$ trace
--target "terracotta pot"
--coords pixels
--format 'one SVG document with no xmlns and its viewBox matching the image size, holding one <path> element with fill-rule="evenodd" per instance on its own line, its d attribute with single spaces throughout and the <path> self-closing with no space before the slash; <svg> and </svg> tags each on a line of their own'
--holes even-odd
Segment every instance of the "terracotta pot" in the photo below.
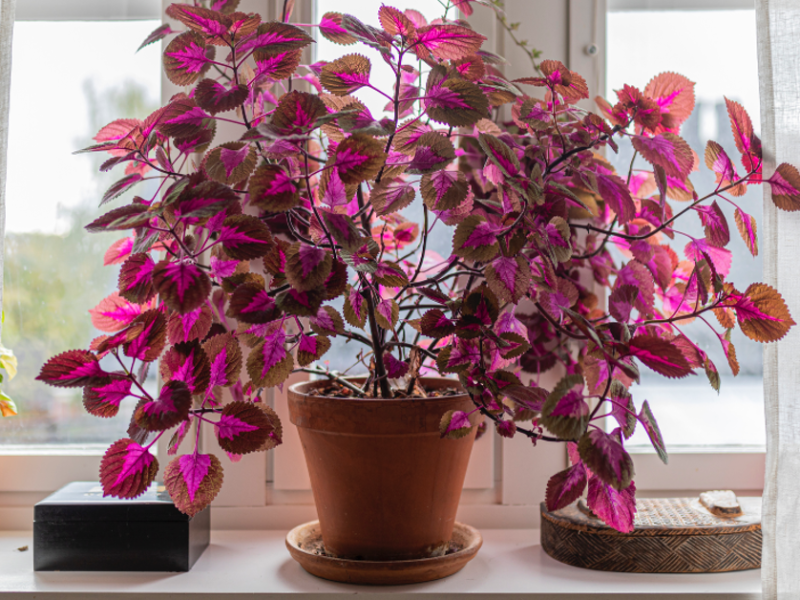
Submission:
<svg viewBox="0 0 800 600">
<path fill-rule="evenodd" d="M 341 558 L 372 560 L 405 560 L 443 555 L 449 547 L 457 509 L 476 430 L 458 440 L 440 439 L 439 426 L 442 415 L 449 410 L 469 411 L 475 408 L 467 394 L 432 399 L 346 399 L 315 396 L 313 391 L 328 382 L 316 381 L 296 384 L 288 390 L 290 420 L 297 425 L 307 464 L 326 551 Z M 423 380 L 428 389 L 459 387 L 457 381 L 441 379 Z M 480 419 L 477 413 L 471 416 L 476 425 Z"/>
</svg>

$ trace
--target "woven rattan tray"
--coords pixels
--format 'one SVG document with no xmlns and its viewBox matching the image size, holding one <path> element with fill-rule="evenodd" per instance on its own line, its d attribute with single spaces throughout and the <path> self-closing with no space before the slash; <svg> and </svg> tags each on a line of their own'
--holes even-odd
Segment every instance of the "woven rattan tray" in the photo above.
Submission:
<svg viewBox="0 0 800 600">
<path fill-rule="evenodd" d="M 548 512 L 542 502 L 541 544 L 545 551 L 556 560 L 570 565 L 597 570 L 648 573 L 697 573 L 724 572 L 760 568 L 762 539 L 761 524 L 761 498 L 740 497 L 739 502 L 744 513 L 742 517 L 728 518 L 715 516 L 705 509 L 696 498 L 637 499 L 637 514 L 633 532 L 624 534 L 610 528 L 575 504 L 555 512 Z"/>
</svg>

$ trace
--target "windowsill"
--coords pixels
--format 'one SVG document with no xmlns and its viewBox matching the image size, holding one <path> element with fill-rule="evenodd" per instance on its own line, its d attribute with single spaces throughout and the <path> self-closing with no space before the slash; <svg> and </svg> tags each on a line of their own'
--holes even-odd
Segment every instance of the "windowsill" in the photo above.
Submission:
<svg viewBox="0 0 800 600">
<path fill-rule="evenodd" d="M 32 544 L 31 532 L 3 532 L 0 537 L 0 595 L 51 599 L 95 597 L 111 600 L 118 598 L 181 599 L 189 597 L 198 600 L 246 596 L 250 599 L 322 596 L 348 598 L 355 594 L 368 598 L 392 594 L 413 594 L 419 597 L 452 598 L 463 595 L 489 600 L 500 595 L 513 595 L 513 599 L 556 598 L 561 600 L 589 597 L 596 600 L 626 597 L 678 598 L 686 600 L 714 597 L 736 600 L 753 600 L 761 598 L 760 570 L 715 574 L 676 574 L 658 575 L 597 572 L 563 565 L 548 557 L 539 545 L 539 530 L 485 530 L 483 548 L 461 572 L 443 580 L 410 586 L 384 587 L 358 586 L 329 582 L 310 575 L 291 559 L 284 545 L 285 531 L 212 531 L 212 543 L 190 573 L 32 572 L 32 549 L 20 553 L 17 548 Z"/>
<path fill-rule="evenodd" d="M 108 449 L 108 444 L 61 444 L 41 445 L 33 444 L 29 445 L 23 444 L 17 445 L 0 445 L 0 456 L 95 456 L 102 457 Z"/>
</svg>

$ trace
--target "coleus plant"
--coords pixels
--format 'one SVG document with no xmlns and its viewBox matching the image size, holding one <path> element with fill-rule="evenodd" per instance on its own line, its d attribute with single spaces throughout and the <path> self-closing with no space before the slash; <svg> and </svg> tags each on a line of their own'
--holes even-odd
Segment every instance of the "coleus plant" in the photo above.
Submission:
<svg viewBox="0 0 800 600">
<path fill-rule="evenodd" d="M 500 71 L 501 58 L 481 49 L 484 39 L 450 9 L 430 23 L 419 12 L 380 6 L 378 29 L 350 15 L 326 13 L 314 28 L 337 45 L 357 47 L 335 60 L 301 65 L 313 26 L 290 24 L 291 2 L 287 2 L 280 22 L 263 22 L 258 15 L 237 12 L 238 0 L 215 0 L 209 3 L 173 4 L 166 12 L 183 30 L 161 26 L 144 43 L 172 36 L 162 58 L 168 79 L 185 89 L 145 120 L 120 119 L 102 128 L 89 152 L 109 152 L 103 170 L 124 165 L 125 174 L 101 199 L 105 205 L 148 178 L 160 182 L 155 194 L 112 209 L 86 227 L 88 231 L 126 231 L 105 257 L 107 263 L 120 264 L 119 289 L 92 310 L 95 326 L 107 332 L 84 350 L 70 350 L 47 361 L 38 379 L 57 386 L 83 387 L 86 410 L 100 417 L 114 416 L 125 397 L 139 398 L 127 438 L 114 442 L 100 464 L 104 493 L 131 498 L 143 492 L 158 472 L 152 444 L 171 430 L 170 455 L 192 430 L 194 450 L 173 459 L 165 469 L 165 484 L 179 509 L 192 515 L 211 502 L 222 484 L 222 461 L 198 448 L 200 425 L 212 426 L 221 448 L 232 458 L 279 445 L 282 425 L 262 399 L 262 389 L 282 385 L 293 371 L 310 371 L 337 380 L 355 395 L 388 398 L 421 393 L 416 381 L 421 374 L 456 375 L 479 411 L 504 435 L 567 444 L 572 466 L 551 478 L 545 499 L 550 510 L 566 506 L 588 490 L 588 507 L 612 528 L 631 531 L 635 512 L 634 466 L 624 444 L 639 424 L 666 463 L 666 448 L 649 403 L 636 404 L 632 393 L 642 365 L 671 379 L 704 373 L 715 390 L 721 385 L 718 367 L 680 328 L 696 318 L 716 332 L 734 374 L 739 370 L 729 334 L 737 326 L 751 339 L 768 343 L 782 338 L 794 323 L 780 294 L 768 285 L 755 283 L 742 292 L 729 280 L 731 231 L 719 203 L 735 205 L 736 228 L 754 256 L 757 251 L 756 222 L 735 200 L 752 184 L 768 183 L 779 209 L 800 210 L 800 172 L 785 163 L 763 180 L 761 146 L 748 115 L 737 102 L 726 102 L 742 167 L 718 143 L 709 141 L 703 162 L 716 174 L 716 188 L 700 196 L 689 179 L 701 162 L 678 133 L 694 106 L 693 82 L 675 73 L 657 74 L 643 90 L 625 85 L 613 104 L 598 98 L 599 114 L 577 105 L 589 96 L 585 79 L 556 60 L 544 60 L 530 77 L 508 80 Z M 319 365 L 334 337 L 363 344 L 367 379 L 359 385 Z M 617 174 L 603 155 L 625 137 L 652 168 Z M 372 65 L 357 46 L 376 49 L 395 81 L 391 94 L 371 83 Z M 442 437 L 464 436 L 471 426 L 469 413 L 443 414 Z M 388 100 L 383 114 L 373 114 L 355 93 L 372 88 Z M 432 256 L 427 243 L 433 234 L 453 239 L 450 257 Z M 143 381 L 151 364 L 158 363 L 163 384 L 157 396 L 146 392 Z M 234 122 L 242 132 L 235 141 L 214 142 L 218 121 Z M 706 235 L 697 239 L 677 229 L 679 217 L 701 219 Z M 422 204 L 422 223 L 407 222 L 401 212 L 415 202 Z M 562 378 L 550 390 L 538 384 L 551 369 Z M 602 426 L 606 416 L 619 426 L 609 432 Z M 468 14 L 470 0 L 453 3 Z M 686 239 L 681 253 L 669 241 Z"/>
</svg>

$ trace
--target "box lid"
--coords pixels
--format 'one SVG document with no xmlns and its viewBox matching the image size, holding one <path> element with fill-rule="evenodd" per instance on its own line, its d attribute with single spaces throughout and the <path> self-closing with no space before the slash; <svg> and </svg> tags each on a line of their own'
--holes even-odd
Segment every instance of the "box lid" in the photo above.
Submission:
<svg viewBox="0 0 800 600">
<path fill-rule="evenodd" d="M 189 517 L 178 510 L 174 505 L 163 484 L 153 483 L 144 494 L 134 499 L 121 499 L 110 497 L 103 497 L 103 491 L 99 482 L 72 482 L 35 505 L 34 510 L 34 521 L 62 522 L 87 521 L 115 522 L 122 521 L 158 522 L 173 521 L 188 521 Z"/>
</svg>

